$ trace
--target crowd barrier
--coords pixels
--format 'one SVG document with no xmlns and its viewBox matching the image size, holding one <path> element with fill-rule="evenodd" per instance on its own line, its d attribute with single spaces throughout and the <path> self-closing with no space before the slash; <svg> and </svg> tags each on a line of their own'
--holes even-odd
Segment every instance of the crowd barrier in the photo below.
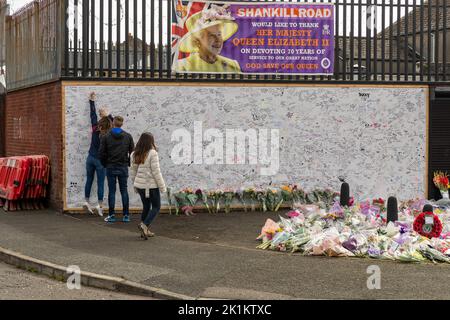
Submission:
<svg viewBox="0 0 450 320">
<path fill-rule="evenodd" d="M 5 211 L 28 210 L 44 209 L 44 201 L 47 196 L 50 172 L 49 157 L 42 155 L 36 155 L 34 156 L 19 156 L 4 158 L 0 158 L 0 205 Z"/>
</svg>

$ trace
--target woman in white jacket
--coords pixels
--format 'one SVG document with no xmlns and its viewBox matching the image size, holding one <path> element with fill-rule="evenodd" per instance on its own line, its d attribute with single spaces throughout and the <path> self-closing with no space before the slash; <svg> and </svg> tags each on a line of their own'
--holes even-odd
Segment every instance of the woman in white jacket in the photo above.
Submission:
<svg viewBox="0 0 450 320">
<path fill-rule="evenodd" d="M 139 227 L 141 233 L 141 237 L 147 240 L 150 237 L 154 236 L 149 227 L 159 212 L 161 207 L 160 192 L 166 193 L 166 188 L 165 183 L 160 171 L 159 159 L 153 135 L 149 133 L 143 133 L 140 138 L 131 157 L 132 162 L 130 172 L 131 179 L 136 192 L 140 195 L 143 205 L 143 210 Z"/>
</svg>

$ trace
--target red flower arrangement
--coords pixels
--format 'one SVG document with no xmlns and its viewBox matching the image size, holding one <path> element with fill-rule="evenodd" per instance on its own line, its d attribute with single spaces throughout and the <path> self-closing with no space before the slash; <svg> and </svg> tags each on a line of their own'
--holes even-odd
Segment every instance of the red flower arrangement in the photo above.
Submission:
<svg viewBox="0 0 450 320">
<path fill-rule="evenodd" d="M 379 199 L 373 199 L 372 201 L 372 205 L 377 206 L 382 210 L 386 209 L 385 208 L 385 201 L 381 198 L 377 198 Z"/>
<path fill-rule="evenodd" d="M 447 173 L 439 172 L 435 172 L 434 175 L 433 181 L 437 188 L 442 191 L 448 191 L 449 187 L 449 179 L 447 175 Z"/>
<path fill-rule="evenodd" d="M 414 231 L 415 231 L 423 236 L 430 238 L 438 238 L 440 235 L 442 231 L 442 224 L 440 220 L 436 215 L 431 212 L 422 212 L 416 217 L 414 221 L 413 226 Z M 425 218 L 428 217 L 432 217 L 433 219 L 433 224 L 426 224 L 426 222 Z"/>
</svg>

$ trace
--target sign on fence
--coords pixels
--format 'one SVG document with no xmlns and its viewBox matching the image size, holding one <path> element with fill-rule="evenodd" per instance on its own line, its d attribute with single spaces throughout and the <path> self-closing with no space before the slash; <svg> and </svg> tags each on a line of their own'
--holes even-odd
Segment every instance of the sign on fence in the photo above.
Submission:
<svg viewBox="0 0 450 320">
<path fill-rule="evenodd" d="M 172 43 L 174 55 L 172 70 L 179 73 L 221 73 L 315 75 L 332 75 L 334 70 L 334 5 L 321 3 L 249 3 L 202 1 L 188 1 L 176 0 L 172 29 L 173 39 Z"/>
</svg>

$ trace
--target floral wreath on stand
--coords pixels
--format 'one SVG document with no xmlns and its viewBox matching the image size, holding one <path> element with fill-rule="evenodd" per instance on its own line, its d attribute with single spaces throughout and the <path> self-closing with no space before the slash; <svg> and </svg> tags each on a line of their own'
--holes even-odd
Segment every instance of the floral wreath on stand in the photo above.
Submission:
<svg viewBox="0 0 450 320">
<path fill-rule="evenodd" d="M 413 226 L 414 231 L 415 231 L 423 236 L 430 238 L 438 238 L 442 231 L 442 224 L 440 220 L 436 215 L 431 212 L 422 212 L 416 217 L 414 221 Z"/>
</svg>

